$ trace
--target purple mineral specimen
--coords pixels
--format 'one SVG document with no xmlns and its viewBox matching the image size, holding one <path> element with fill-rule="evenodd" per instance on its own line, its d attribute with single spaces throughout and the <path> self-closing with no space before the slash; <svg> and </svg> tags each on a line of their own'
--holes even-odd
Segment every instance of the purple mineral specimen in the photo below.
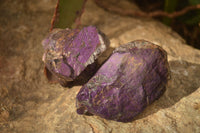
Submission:
<svg viewBox="0 0 200 133">
<path fill-rule="evenodd" d="M 164 93 L 166 84 L 169 76 L 169 67 L 167 59 L 167 53 L 159 46 L 155 45 L 150 42 L 143 40 L 137 40 L 124 45 L 116 49 L 110 57 L 102 66 L 92 78 L 82 87 L 77 95 L 77 114 L 92 114 L 97 115 L 104 118 L 124 122 L 132 121 L 134 117 L 144 110 L 145 107 L 150 104 L 157 99 Z"/>
<path fill-rule="evenodd" d="M 106 36 L 95 27 L 93 26 L 89 26 L 82 29 L 83 30 L 73 29 L 55 29 L 44 39 L 42 43 L 45 50 L 45 52 L 43 56 L 43 60 L 45 64 L 45 66 L 51 74 L 53 74 L 61 85 L 65 85 L 67 82 L 75 80 L 87 67 L 94 63 L 98 56 L 104 52 L 109 44 L 109 41 L 104 37 Z"/>
</svg>

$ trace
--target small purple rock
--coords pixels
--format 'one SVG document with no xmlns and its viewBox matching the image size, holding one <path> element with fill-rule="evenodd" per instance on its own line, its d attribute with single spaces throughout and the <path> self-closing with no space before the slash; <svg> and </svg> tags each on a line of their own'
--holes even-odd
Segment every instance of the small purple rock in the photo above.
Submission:
<svg viewBox="0 0 200 133">
<path fill-rule="evenodd" d="M 161 47 L 144 40 L 137 40 L 121 46 L 115 50 L 108 60 L 107 60 L 92 78 L 81 89 L 77 95 L 77 114 L 93 114 L 107 119 L 125 122 L 131 121 L 137 115 L 144 110 L 145 107 L 150 104 L 161 96 L 164 92 L 166 88 L 166 84 L 169 76 L 169 67 L 167 59 L 167 54 Z"/>
<path fill-rule="evenodd" d="M 66 84 L 67 82 L 75 80 L 88 66 L 93 64 L 99 55 L 103 53 L 106 49 L 109 44 L 109 40 L 108 42 L 104 34 L 99 31 L 96 27 L 92 26 L 89 26 L 82 29 L 83 30 L 75 29 L 55 29 L 44 39 L 42 43 L 45 50 L 45 52 L 43 56 L 43 60 L 47 69 L 51 72 L 62 85 Z"/>
</svg>

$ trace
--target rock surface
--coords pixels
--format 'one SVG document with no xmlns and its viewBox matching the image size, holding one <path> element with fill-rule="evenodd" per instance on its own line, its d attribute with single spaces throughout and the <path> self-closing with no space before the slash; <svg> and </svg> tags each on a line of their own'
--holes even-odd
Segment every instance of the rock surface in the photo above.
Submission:
<svg viewBox="0 0 200 133">
<path fill-rule="evenodd" d="M 52 30 L 42 42 L 43 48 L 44 46 L 44 51 L 43 60 L 45 64 L 45 69 L 47 74 L 47 78 L 51 81 L 50 76 L 53 80 L 53 77 L 55 77 L 54 79 L 62 85 L 66 87 L 66 85 L 75 80 L 79 77 L 83 75 L 84 72 L 88 74 L 84 74 L 84 75 L 86 79 L 95 73 L 95 70 L 97 65 L 96 61 L 99 56 L 109 47 L 109 43 L 108 39 L 106 39 L 104 34 L 99 31 L 95 26 L 87 26 L 89 27 L 85 27 L 82 29 L 71 29 L 65 28 L 67 29 L 56 29 Z"/>
<path fill-rule="evenodd" d="M 107 12 L 97 6 L 90 0 L 88 0 L 85 12 L 82 18 L 82 23 L 84 26 L 89 25 L 95 25 L 105 33 L 111 41 L 113 47 L 138 39 L 145 39 L 161 46 L 167 51 L 171 70 L 171 79 L 163 96 L 148 107 L 132 122 L 124 123 L 106 120 L 96 116 L 81 116 L 76 113 L 75 101 L 75 97 L 81 86 L 76 86 L 70 89 L 55 85 L 49 84 L 43 74 L 43 64 L 41 59 L 43 52 L 41 42 L 50 27 L 50 21 L 54 10 L 53 6 L 57 1 L 49 1 L 49 6 L 44 10 L 40 4 L 32 4 L 29 2 L 18 0 L 14 1 L 8 0 L 0 2 L 0 21 L 1 25 L 0 30 L 0 93 L 0 132 L 4 133 L 28 133 L 34 132 L 43 133 L 52 133 L 56 132 L 61 133 L 94 133 L 102 133 L 119 132 L 123 133 L 132 132 L 179 132 L 184 133 L 192 132 L 196 133 L 200 132 L 200 57 L 200 51 L 186 45 L 183 39 L 169 28 L 154 20 L 150 19 L 125 17 L 115 14 Z M 35 3 L 40 3 L 40 0 L 36 0 Z M 47 0 L 42 0 L 43 4 Z"/>
<path fill-rule="evenodd" d="M 165 91 L 167 82 L 169 78 L 170 73 L 169 66 L 167 59 L 167 53 L 159 46 L 145 40 L 135 40 L 116 48 L 111 55 L 107 60 L 99 69 L 95 75 L 81 88 L 77 95 L 76 100 L 77 114 L 91 114 L 96 115 L 109 120 L 113 120 L 123 122 L 129 122 L 133 120 L 133 118 L 143 111 L 146 107 L 159 98 Z"/>
</svg>

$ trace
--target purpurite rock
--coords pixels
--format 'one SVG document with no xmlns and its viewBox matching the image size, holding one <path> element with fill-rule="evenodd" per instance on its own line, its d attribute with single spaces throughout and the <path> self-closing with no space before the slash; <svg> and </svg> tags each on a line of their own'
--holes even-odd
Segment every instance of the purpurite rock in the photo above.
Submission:
<svg viewBox="0 0 200 133">
<path fill-rule="evenodd" d="M 138 114 L 143 111 L 146 106 L 150 104 L 157 99 L 164 93 L 166 84 L 169 76 L 169 67 L 167 59 L 167 53 L 159 46 L 155 45 L 150 42 L 143 40 L 137 40 L 139 41 L 134 41 L 127 44 L 123 45 L 116 49 L 110 57 L 97 72 L 88 82 L 87 84 L 83 86 L 77 95 L 77 113 L 82 114 L 93 114 L 108 119 L 125 122 L 131 121 Z"/>
<path fill-rule="evenodd" d="M 89 26 L 82 29 L 83 30 L 75 29 L 55 29 L 44 39 L 42 43 L 45 50 L 45 52 L 43 56 L 43 60 L 47 69 L 51 72 L 56 79 L 64 86 L 67 82 L 75 80 L 90 64 L 90 66 L 94 63 L 98 56 L 104 52 L 109 44 L 109 41 L 106 39 L 104 34 L 99 31 L 96 27 L 92 26 Z"/>
</svg>

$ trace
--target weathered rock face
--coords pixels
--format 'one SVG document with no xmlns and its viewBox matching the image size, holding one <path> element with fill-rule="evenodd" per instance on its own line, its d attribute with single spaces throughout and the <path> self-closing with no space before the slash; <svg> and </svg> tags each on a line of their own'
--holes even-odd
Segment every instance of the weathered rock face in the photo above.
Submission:
<svg viewBox="0 0 200 133">
<path fill-rule="evenodd" d="M 25 4 L 20 0 L 7 0 L 1 2 L 0 7 L 2 15 L 0 19 L 1 26 L 0 31 L 0 40 L 4 43 L 0 43 L 0 87 L 1 91 L 0 100 L 1 103 L 0 114 L 4 119 L 8 118 L 7 121 L 0 121 L 0 132 L 5 133 L 13 132 L 22 133 L 56 133 L 54 132 L 63 133 L 87 133 L 91 132 L 100 133 L 120 133 L 137 132 L 141 133 L 156 132 L 182 132 L 191 132 L 198 133 L 200 130 L 200 87 L 200 51 L 191 47 L 186 45 L 184 40 L 169 28 L 154 20 L 137 18 L 125 17 L 107 12 L 95 5 L 92 0 L 88 0 L 84 14 L 81 21 L 84 26 L 91 25 L 95 25 L 105 33 L 111 41 L 111 46 L 115 47 L 137 39 L 144 39 L 161 46 L 168 53 L 168 57 L 171 73 L 171 79 L 168 84 L 164 95 L 149 106 L 131 122 L 125 123 L 106 120 L 98 116 L 92 116 L 78 115 L 76 112 L 76 96 L 82 86 L 76 86 L 70 89 L 65 89 L 59 85 L 52 85 L 48 83 L 43 75 L 43 63 L 41 59 L 43 53 L 43 49 L 40 43 L 50 28 L 50 22 L 54 10 L 54 6 L 49 10 L 40 8 L 41 6 L 28 5 L 27 0 Z M 47 2 L 46 0 L 34 0 L 40 4 L 40 1 Z M 57 1 L 51 0 L 53 4 L 49 5 L 55 5 Z M 131 5 L 129 2 L 125 7 Z"/>
<path fill-rule="evenodd" d="M 169 65 L 168 65 L 166 52 L 160 47 L 149 42 L 144 40 L 137 40 L 123 45 L 117 48 L 109 58 L 98 71 L 89 81 L 87 84 L 82 87 L 80 91 L 77 95 L 77 113 L 82 114 L 88 114 L 86 113 L 97 115 L 102 117 L 108 119 L 125 122 L 131 121 L 135 116 L 143 111 L 146 106 L 150 104 L 161 96 L 165 90 L 165 88 L 169 74 Z"/>
<path fill-rule="evenodd" d="M 45 50 L 45 52 L 43 56 L 43 60 L 47 68 L 56 78 L 60 84 L 64 86 L 69 82 L 74 80 L 90 65 L 96 66 L 94 65 L 95 61 L 97 58 L 99 56 L 104 52 L 109 45 L 109 41 L 106 39 L 104 34 L 99 31 L 96 27 L 92 26 L 87 26 L 89 27 L 85 27 L 81 30 L 77 29 L 70 30 L 72 29 L 55 29 L 44 39 L 42 43 Z M 90 66 L 91 70 L 89 71 L 91 72 L 95 71 L 95 67 Z M 89 73 L 88 75 L 85 76 L 89 76 Z"/>
</svg>

